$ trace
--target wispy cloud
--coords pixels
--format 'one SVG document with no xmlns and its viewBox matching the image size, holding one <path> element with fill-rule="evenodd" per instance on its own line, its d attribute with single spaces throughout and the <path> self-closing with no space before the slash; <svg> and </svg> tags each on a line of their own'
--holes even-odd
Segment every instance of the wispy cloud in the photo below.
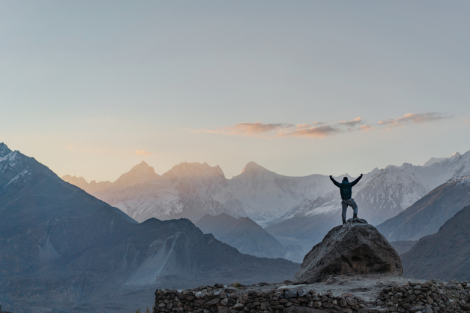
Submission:
<svg viewBox="0 0 470 313">
<path fill-rule="evenodd" d="M 277 137 L 286 137 L 291 136 L 296 137 L 319 138 L 323 138 L 337 134 L 342 132 L 342 130 L 338 128 L 328 125 L 321 126 L 313 126 L 306 128 L 302 127 L 291 131 L 285 131 L 278 134 Z M 302 126 L 304 125 L 306 124 L 302 124 Z"/>
<path fill-rule="evenodd" d="M 339 120 L 338 125 L 350 127 L 352 128 L 358 125 L 363 123 L 363 122 L 361 118 L 362 117 L 358 117 L 354 119 L 349 121 L 340 121 Z"/>
<path fill-rule="evenodd" d="M 264 138 L 287 137 L 322 138 L 328 137 L 347 132 L 357 131 L 362 132 L 367 132 L 375 130 L 377 125 L 381 126 L 385 126 L 390 129 L 407 124 L 416 124 L 435 121 L 452 117 L 450 116 L 437 112 L 419 113 L 408 113 L 398 118 L 382 120 L 377 123 L 368 123 L 360 117 L 349 120 L 342 120 L 336 123 L 328 124 L 321 122 L 303 123 L 299 124 L 279 123 L 246 122 L 238 123 L 232 126 L 226 126 L 216 129 L 205 129 L 195 130 L 192 132 L 201 132 L 239 136 L 254 136 Z"/>
<path fill-rule="evenodd" d="M 416 114 L 414 113 L 408 113 L 399 118 L 383 120 L 378 122 L 379 125 L 383 125 L 391 128 L 401 126 L 408 123 L 422 123 L 440 120 L 452 117 L 441 113 L 435 112 L 429 112 L 427 113 Z"/>
<path fill-rule="evenodd" d="M 371 131 L 375 129 L 375 127 L 371 125 L 363 125 L 359 127 L 359 130 L 362 131 Z"/>
<path fill-rule="evenodd" d="M 321 122 L 314 122 L 311 124 L 299 124 L 295 125 L 286 123 L 275 123 L 267 124 L 259 122 L 251 123 L 243 122 L 245 123 L 238 123 L 233 126 L 228 126 L 217 129 L 210 130 L 206 129 L 200 130 L 195 130 L 195 132 L 203 132 L 220 134 L 231 135 L 260 136 L 265 138 L 278 137 L 297 137 L 318 138 L 322 138 L 334 135 L 343 131 L 338 127 L 325 124 Z"/>
<path fill-rule="evenodd" d="M 278 132 L 284 129 L 293 127 L 294 126 L 289 124 L 283 123 L 270 123 L 266 124 L 258 121 L 254 123 L 246 122 L 238 123 L 233 126 L 227 126 L 217 129 L 211 130 L 209 129 L 197 130 L 194 132 L 204 132 L 220 134 L 233 135 L 244 135 L 251 136 L 274 132 Z"/>
<path fill-rule="evenodd" d="M 151 152 L 150 152 L 143 150 L 136 150 L 135 154 L 138 155 L 151 155 Z"/>
</svg>

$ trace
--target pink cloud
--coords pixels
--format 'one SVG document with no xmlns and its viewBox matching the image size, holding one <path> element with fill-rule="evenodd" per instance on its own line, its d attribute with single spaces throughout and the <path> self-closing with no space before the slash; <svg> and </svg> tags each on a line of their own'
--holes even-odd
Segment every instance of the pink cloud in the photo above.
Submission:
<svg viewBox="0 0 470 313">
<path fill-rule="evenodd" d="M 361 118 L 362 117 L 358 117 L 354 119 L 349 121 L 339 121 L 338 124 L 339 125 L 351 127 L 353 128 L 354 127 L 357 125 L 362 124 L 363 122 Z"/>
<path fill-rule="evenodd" d="M 300 124 L 296 125 L 296 128 L 299 129 L 304 129 L 309 128 L 312 126 L 309 124 Z"/>
<path fill-rule="evenodd" d="M 443 119 L 450 118 L 450 116 L 447 116 L 441 113 L 435 112 L 429 112 L 427 113 L 416 114 L 414 113 L 408 113 L 399 118 L 383 120 L 378 122 L 378 124 L 386 126 L 390 128 L 395 127 L 402 126 L 407 123 L 421 123 L 435 121 Z"/>
<path fill-rule="evenodd" d="M 376 128 L 370 125 L 363 125 L 359 127 L 359 130 L 364 131 L 370 131 L 375 129 Z"/>
<path fill-rule="evenodd" d="M 259 122 L 252 123 L 246 122 L 238 123 L 233 126 L 226 126 L 218 129 L 212 130 L 196 130 L 196 132 L 204 132 L 220 134 L 235 135 L 246 135 L 250 136 L 263 134 L 264 133 L 268 133 L 288 128 L 293 127 L 293 125 L 282 123 L 270 123 L 266 124 Z"/>
<path fill-rule="evenodd" d="M 136 150 L 135 154 L 138 155 L 151 155 L 151 152 L 150 152 L 143 150 Z"/>
<path fill-rule="evenodd" d="M 278 137 L 284 137 L 291 136 L 296 137 L 319 138 L 323 138 L 337 134 L 342 132 L 341 130 L 328 125 L 324 125 L 324 126 L 313 127 L 298 129 L 291 131 L 280 133 L 279 132 Z"/>
<path fill-rule="evenodd" d="M 354 119 L 347 121 L 341 121 L 334 125 L 330 125 L 320 122 L 314 122 L 310 124 L 299 124 L 295 125 L 286 123 L 276 123 L 246 122 L 238 123 L 232 126 L 226 126 L 216 129 L 206 129 L 194 130 L 194 132 L 203 132 L 227 135 L 244 136 L 254 136 L 266 138 L 281 137 L 294 137 L 317 138 L 323 138 L 335 135 L 345 131 L 341 127 L 346 126 L 348 131 L 358 130 L 369 131 L 375 129 L 370 125 L 363 125 L 359 128 L 355 128 L 356 126 L 365 123 L 360 116 Z"/>
</svg>

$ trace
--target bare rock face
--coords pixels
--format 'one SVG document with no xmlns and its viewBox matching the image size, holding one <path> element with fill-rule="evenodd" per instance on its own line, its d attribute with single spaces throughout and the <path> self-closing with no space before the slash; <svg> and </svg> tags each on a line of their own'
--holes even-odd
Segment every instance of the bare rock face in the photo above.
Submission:
<svg viewBox="0 0 470 313">
<path fill-rule="evenodd" d="M 294 279 L 294 283 L 298 284 L 303 283 L 312 283 L 324 280 L 330 275 L 347 274 L 386 274 L 392 276 L 401 276 L 403 272 L 401 261 L 399 255 L 380 232 L 373 226 L 368 224 L 367 221 L 360 219 L 351 219 L 344 225 L 334 227 L 325 237 L 322 242 L 314 246 L 312 250 L 306 255 L 301 266 L 301 270 L 297 272 Z"/>
</svg>

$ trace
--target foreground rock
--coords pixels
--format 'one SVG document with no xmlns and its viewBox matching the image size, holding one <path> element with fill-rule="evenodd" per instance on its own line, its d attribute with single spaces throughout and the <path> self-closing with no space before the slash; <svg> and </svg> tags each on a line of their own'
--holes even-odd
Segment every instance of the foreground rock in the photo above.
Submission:
<svg viewBox="0 0 470 313">
<path fill-rule="evenodd" d="M 381 273 L 389 275 L 402 275 L 403 271 L 400 257 L 394 249 L 382 235 L 378 232 L 376 228 L 361 219 L 351 219 L 344 225 L 338 226 L 332 229 L 325 237 L 322 242 L 314 246 L 312 250 L 306 255 L 301 266 L 301 270 L 295 275 L 294 282 L 298 284 L 319 282 L 334 274 L 366 274 Z"/>
<path fill-rule="evenodd" d="M 262 283 L 254 285 L 233 287 L 219 284 L 184 290 L 157 290 L 153 313 L 161 312 L 228 313 L 242 312 L 305 313 L 334 313 L 338 312 L 361 313 L 412 312 L 440 313 L 449 312 L 465 312 L 470 311 L 470 283 L 453 281 L 449 283 L 430 281 L 407 280 L 400 277 L 394 277 L 379 275 L 369 275 L 365 276 L 339 276 L 330 278 L 330 282 L 305 285 L 292 285 L 288 282 L 277 284 L 270 284 Z"/>
</svg>

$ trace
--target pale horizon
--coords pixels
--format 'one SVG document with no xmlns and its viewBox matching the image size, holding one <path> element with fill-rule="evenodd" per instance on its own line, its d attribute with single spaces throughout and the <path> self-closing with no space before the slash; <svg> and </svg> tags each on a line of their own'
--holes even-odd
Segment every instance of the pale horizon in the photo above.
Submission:
<svg viewBox="0 0 470 313">
<path fill-rule="evenodd" d="M 241 174 L 248 163 L 253 162 L 266 169 L 267 170 L 283 176 L 294 177 L 303 177 L 307 176 L 320 174 L 321 175 L 332 175 L 336 177 L 338 176 L 349 175 L 353 177 L 357 177 L 361 174 L 367 174 L 371 172 L 376 168 L 383 169 L 388 166 L 395 166 L 399 167 L 408 162 L 404 162 L 400 164 L 389 164 L 383 167 L 374 167 L 369 170 L 368 171 L 352 175 L 352 174 L 347 172 L 341 173 L 333 173 L 335 174 L 328 173 L 307 173 L 303 175 L 287 175 L 283 173 L 279 173 L 272 170 L 254 161 L 250 161 L 243 166 L 239 172 L 231 176 L 227 176 L 223 168 L 216 164 L 209 164 L 206 162 L 185 162 L 183 161 L 161 172 L 154 171 L 160 176 L 171 170 L 173 167 L 178 165 L 182 163 L 196 163 L 201 164 L 206 163 L 211 167 L 215 167 L 219 166 L 227 179 L 231 179 L 236 176 Z M 141 160 L 133 166 L 127 170 L 117 175 L 114 179 L 110 180 L 104 180 L 107 181 L 114 182 L 123 174 L 130 171 L 134 167 L 142 163 L 143 162 L 155 170 L 154 166 L 145 160 Z M 447 156 L 435 157 L 430 157 L 425 161 L 421 164 L 411 164 L 414 166 L 423 166 L 425 163 L 433 158 L 449 158 L 453 156 L 458 153 L 463 154 L 469 151 L 460 153 L 460 151 L 457 151 L 451 155 Z M 72 177 L 81 177 L 85 179 L 89 184 L 91 181 L 102 182 L 94 179 L 88 179 L 80 175 L 74 174 L 66 174 L 58 176 L 62 177 L 68 175 Z"/>
</svg>

